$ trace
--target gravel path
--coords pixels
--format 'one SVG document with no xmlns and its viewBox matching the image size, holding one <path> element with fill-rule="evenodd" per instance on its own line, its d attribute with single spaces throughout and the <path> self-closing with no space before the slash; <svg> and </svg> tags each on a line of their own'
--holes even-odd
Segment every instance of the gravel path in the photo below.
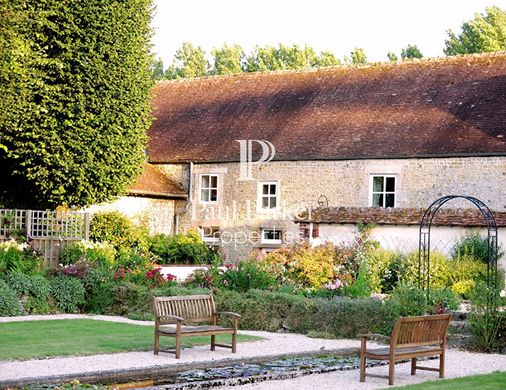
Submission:
<svg viewBox="0 0 506 390">
<path fill-rule="evenodd" d="M 36 360 L 0 362 L 0 380 L 8 380 L 66 374 L 163 366 L 192 362 L 214 362 L 234 358 L 275 355 L 282 353 L 291 353 L 317 351 L 322 349 L 359 348 L 359 340 L 332 340 L 314 339 L 295 334 L 282 334 L 253 331 L 244 331 L 240 333 L 264 337 L 263 341 L 243 342 L 239 344 L 237 354 L 232 355 L 229 350 L 219 348 L 214 352 L 209 351 L 209 346 L 201 346 L 183 350 L 180 360 L 174 359 L 173 355 L 162 353 L 156 357 L 152 352 L 132 352 L 61 358 L 52 358 Z M 297 390 L 316 389 L 320 390 L 331 389 L 375 389 L 388 387 L 386 379 L 368 378 L 366 383 L 358 383 L 358 370 L 313 375 L 287 380 L 265 382 L 241 386 L 241 390 L 255 389 L 262 390 Z M 496 371 L 506 371 L 506 355 L 470 353 L 449 348 L 447 354 L 446 377 L 450 378 Z M 83 318 L 154 326 L 151 321 L 133 321 L 121 317 L 78 315 L 53 315 L 49 316 L 35 316 L 0 318 L 0 322 L 54 319 L 79 319 Z M 409 363 L 397 365 L 396 372 L 396 385 L 403 385 L 437 379 L 437 373 L 426 371 L 418 371 L 416 376 L 411 376 Z M 386 375 L 388 370 L 386 366 L 369 368 L 367 372 Z M 422 364 L 435 367 L 438 363 L 436 359 Z"/>
<path fill-rule="evenodd" d="M 327 390 L 336 390 L 340 389 L 349 390 L 355 389 L 360 390 L 382 389 L 389 388 L 387 379 L 366 377 L 366 383 L 360 383 L 358 369 L 348 371 L 339 371 L 323 374 L 310 375 L 293 379 L 257 383 L 241 386 L 239 390 L 306 390 L 310 389 Z M 502 371 L 506 371 L 506 355 L 470 353 L 449 348 L 447 352 L 446 371 L 446 378 L 450 378 Z M 423 382 L 437 380 L 439 373 L 419 370 L 415 376 L 410 376 L 410 363 L 396 364 L 395 383 L 394 387 Z M 379 367 L 368 368 L 367 372 L 375 374 L 388 375 L 388 366 L 377 366 Z M 420 365 L 431 367 L 438 367 L 439 360 L 422 361 Z M 229 387 L 220 387 L 219 389 L 232 389 Z M 506 384 L 503 385 L 506 390 Z"/>
</svg>

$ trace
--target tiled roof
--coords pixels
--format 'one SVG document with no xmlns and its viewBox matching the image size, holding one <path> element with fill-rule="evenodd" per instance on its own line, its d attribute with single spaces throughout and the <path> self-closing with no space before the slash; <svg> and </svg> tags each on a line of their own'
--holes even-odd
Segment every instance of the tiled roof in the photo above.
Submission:
<svg viewBox="0 0 506 390">
<path fill-rule="evenodd" d="M 187 194 L 179 185 L 160 170 L 151 164 L 145 163 L 143 165 L 143 171 L 136 181 L 128 190 L 129 194 L 134 195 L 159 197 L 170 198 L 187 198 Z"/>
<path fill-rule="evenodd" d="M 149 159 L 151 163 L 184 162 L 239 161 L 239 139 L 269 140 L 276 147 L 276 160 L 394 158 L 452 156 L 506 155 L 506 51 L 492 54 L 472 55 L 392 63 L 373 64 L 360 67 L 336 67 L 304 70 L 245 74 L 160 82 L 153 89 L 153 112 L 155 120 L 150 130 Z"/>
<path fill-rule="evenodd" d="M 342 224 L 373 223 L 379 225 L 419 225 L 425 211 L 425 209 L 404 208 L 365 208 L 343 207 L 327 207 L 323 208 L 314 208 L 310 213 L 306 212 L 300 215 L 296 218 L 296 222 L 310 222 L 332 224 Z M 436 226 L 448 226 L 481 227 L 486 226 L 486 222 L 480 211 L 476 209 L 440 209 L 434 218 L 432 224 Z M 506 212 L 493 212 L 498 227 L 506 227 Z"/>
</svg>

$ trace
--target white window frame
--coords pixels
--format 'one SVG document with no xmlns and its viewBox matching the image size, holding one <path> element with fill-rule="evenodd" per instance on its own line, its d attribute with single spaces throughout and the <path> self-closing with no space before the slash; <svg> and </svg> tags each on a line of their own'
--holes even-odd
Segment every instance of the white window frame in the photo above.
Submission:
<svg viewBox="0 0 506 390">
<path fill-rule="evenodd" d="M 282 237 L 283 233 L 281 228 L 267 228 L 267 227 L 261 229 L 261 238 L 260 240 L 261 244 L 282 244 Z M 268 239 L 264 237 L 264 233 L 267 231 L 279 231 L 280 237 L 279 239 Z"/>
<path fill-rule="evenodd" d="M 392 174 L 370 174 L 369 181 L 369 207 L 373 207 L 390 208 L 385 206 L 373 206 L 373 200 L 374 194 L 384 194 L 384 204 L 386 204 L 386 194 L 394 194 L 394 203 L 393 208 L 397 207 L 397 203 L 398 191 L 397 192 L 398 184 L 398 175 Z M 374 191 L 374 177 L 383 177 L 384 179 L 383 187 L 382 192 Z M 386 178 L 394 178 L 395 180 L 394 187 L 395 185 L 394 191 L 386 191 Z"/>
<path fill-rule="evenodd" d="M 259 181 L 257 188 L 257 211 L 263 213 L 271 213 L 275 212 L 279 209 L 280 205 L 280 185 L 279 181 Z M 275 198 L 276 200 L 276 207 L 272 208 L 263 208 L 263 200 L 264 196 L 270 198 L 268 199 Z M 270 194 L 266 195 L 263 194 L 263 185 L 276 185 L 276 192 L 274 196 Z"/>
<path fill-rule="evenodd" d="M 220 196 L 219 192 L 220 184 L 220 179 L 219 174 L 213 173 L 203 173 L 199 175 L 199 202 L 201 203 L 212 204 L 217 204 L 219 201 Z M 204 188 L 202 188 L 202 180 L 204 176 L 209 176 L 209 183 L 211 183 L 211 177 L 216 177 L 216 187 L 208 187 L 206 188 L 208 192 L 210 199 L 210 193 L 212 189 L 216 189 L 216 200 L 203 200 L 202 197 L 202 192 Z"/>
</svg>

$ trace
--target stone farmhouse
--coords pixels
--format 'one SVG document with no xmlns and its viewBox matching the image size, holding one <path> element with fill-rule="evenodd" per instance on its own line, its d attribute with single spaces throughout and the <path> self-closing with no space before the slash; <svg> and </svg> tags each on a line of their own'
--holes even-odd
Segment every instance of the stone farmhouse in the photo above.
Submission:
<svg viewBox="0 0 506 390">
<path fill-rule="evenodd" d="M 377 229 L 418 239 L 417 226 L 424 209 L 439 197 L 452 194 L 474 196 L 486 203 L 494 212 L 502 231 L 506 226 L 506 55 L 499 53 L 369 65 L 234 75 L 159 82 L 153 89 L 153 113 L 155 120 L 149 132 L 148 162 L 143 174 L 131 189 L 131 195 L 111 205 L 133 213 L 149 211 L 153 229 L 170 233 L 183 232 L 191 228 L 199 228 L 208 243 L 219 246 L 229 260 L 245 257 L 254 248 L 269 250 L 302 238 L 313 240 L 340 233 L 349 233 L 357 222 L 376 222 Z M 465 228 L 483 226 L 484 222 L 472 204 L 456 201 L 434 221 L 444 236 L 457 237 Z"/>
</svg>

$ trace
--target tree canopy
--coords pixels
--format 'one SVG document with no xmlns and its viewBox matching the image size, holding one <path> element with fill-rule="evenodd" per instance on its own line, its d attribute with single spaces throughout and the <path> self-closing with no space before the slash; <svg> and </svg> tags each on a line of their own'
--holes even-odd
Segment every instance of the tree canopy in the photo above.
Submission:
<svg viewBox="0 0 506 390">
<path fill-rule="evenodd" d="M 244 59 L 245 55 L 243 50 L 241 46 L 236 44 L 232 45 L 225 44 L 220 48 L 213 48 L 211 53 L 214 59 L 214 69 L 213 73 L 219 75 L 235 74 L 243 72 L 242 63 Z"/>
<path fill-rule="evenodd" d="M 460 34 L 455 34 L 452 30 L 447 30 L 448 38 L 445 42 L 444 54 L 451 55 L 497 51 L 506 50 L 506 11 L 496 7 L 489 7 L 484 14 L 475 13 L 474 18 L 462 24 Z"/>
<path fill-rule="evenodd" d="M 64 2 L 57 0 L 27 0 L 23 2 L 0 0 L 0 90 L 2 97 L 0 104 L 0 170 L 8 176 L 0 182 L 0 195 L 5 205 L 36 207 L 54 207 L 59 205 L 84 206 L 109 200 L 122 193 L 140 172 L 147 138 L 146 131 L 151 122 L 150 116 L 149 93 L 152 83 L 149 70 L 150 57 L 149 50 L 151 7 L 151 0 L 95 0 L 91 2 Z"/>
<path fill-rule="evenodd" d="M 423 55 L 419 48 L 415 45 L 408 44 L 408 46 L 407 47 L 402 49 L 401 54 L 401 58 L 404 59 L 421 58 L 424 56 Z"/>
<path fill-rule="evenodd" d="M 196 47 L 192 44 L 188 42 L 184 42 L 180 48 L 176 52 L 172 63 L 166 72 L 166 78 L 172 79 L 190 77 L 199 77 L 208 75 L 209 64 L 206 58 L 204 50 L 199 46 Z"/>
<path fill-rule="evenodd" d="M 365 64 L 368 62 L 366 54 L 364 49 L 362 48 L 354 48 L 350 54 L 351 56 L 351 63 L 354 64 Z"/>
</svg>

